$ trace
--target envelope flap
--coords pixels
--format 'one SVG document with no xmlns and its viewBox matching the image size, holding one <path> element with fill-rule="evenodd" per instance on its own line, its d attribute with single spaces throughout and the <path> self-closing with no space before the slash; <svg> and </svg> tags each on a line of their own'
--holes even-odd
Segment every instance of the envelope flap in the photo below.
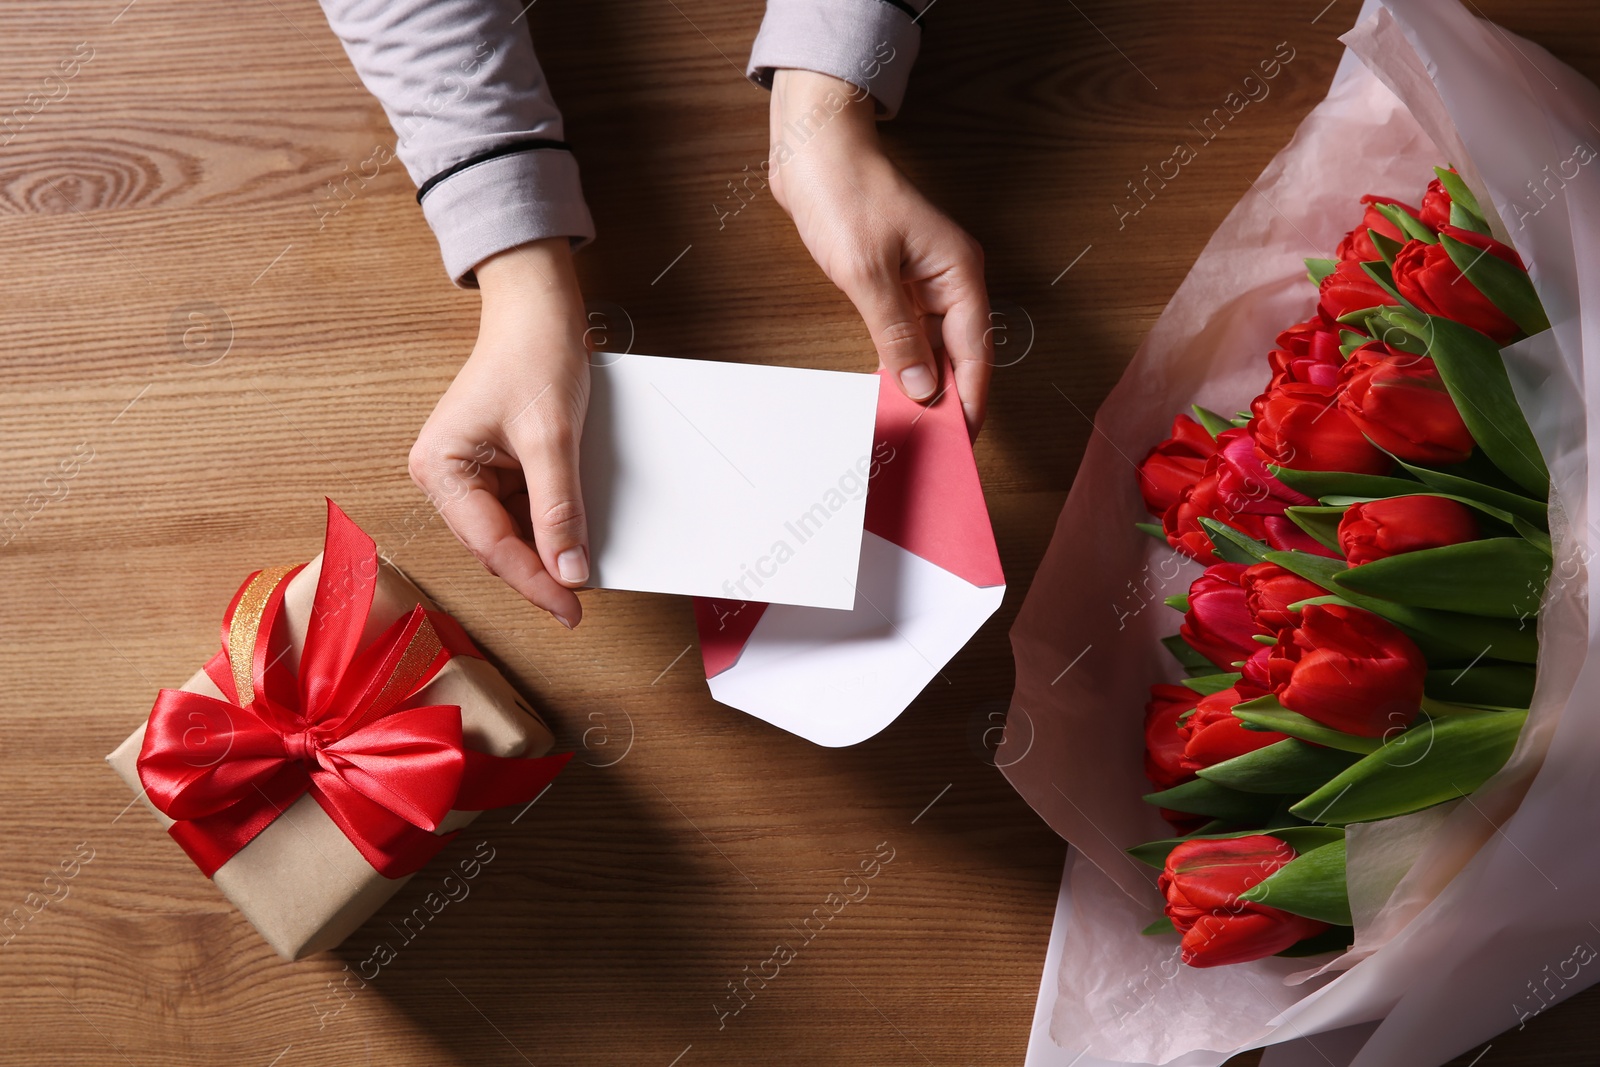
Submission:
<svg viewBox="0 0 1600 1067">
<path fill-rule="evenodd" d="M 924 405 L 908 399 L 893 381 L 885 381 L 879 389 L 873 452 L 874 470 L 866 505 L 865 528 L 979 587 L 1002 585 L 1004 577 L 952 370 L 947 362 L 943 369 L 944 390 L 932 404 Z"/>
<path fill-rule="evenodd" d="M 737 662 L 746 643 L 768 605 L 761 603 L 696 597 L 693 602 L 705 673 L 708 679 L 717 676 Z"/>
</svg>

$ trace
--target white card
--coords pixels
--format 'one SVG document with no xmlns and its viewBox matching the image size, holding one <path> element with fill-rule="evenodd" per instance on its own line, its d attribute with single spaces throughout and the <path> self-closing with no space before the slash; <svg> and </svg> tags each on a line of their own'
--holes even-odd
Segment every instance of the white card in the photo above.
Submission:
<svg viewBox="0 0 1600 1067">
<path fill-rule="evenodd" d="M 853 608 L 880 376 L 627 354 L 596 353 L 591 360 L 592 391 L 581 447 L 581 479 L 590 535 L 591 586 L 841 609 Z"/>
</svg>

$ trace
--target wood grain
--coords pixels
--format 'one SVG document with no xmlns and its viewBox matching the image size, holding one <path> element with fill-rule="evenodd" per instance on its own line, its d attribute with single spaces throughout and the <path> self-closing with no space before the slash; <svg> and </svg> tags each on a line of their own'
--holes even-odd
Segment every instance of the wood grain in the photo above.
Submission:
<svg viewBox="0 0 1600 1067">
<path fill-rule="evenodd" d="M 549 623 L 470 561 L 406 479 L 409 441 L 473 340 L 477 299 L 451 287 L 397 164 L 363 184 L 346 181 L 391 135 L 310 0 L 234 5 L 15 0 L 0 11 L 0 119 L 24 107 L 27 121 L 0 129 L 1 463 L 0 778 L 0 912 L 46 891 L 58 896 L 0 950 L 0 992 L 9 1008 L 0 1062 L 91 1064 L 979 1064 L 1021 1063 L 1065 848 L 1005 785 L 982 742 L 1012 684 L 1007 629 L 1050 534 L 1099 402 L 1217 223 L 1324 91 L 1355 3 L 1275 5 L 943 0 L 931 15 L 906 109 L 884 132 L 894 158 L 983 242 L 1007 340 L 978 454 L 1011 587 L 999 614 L 898 723 L 866 745 L 823 751 L 710 701 L 699 670 L 688 603 L 670 598 L 592 591 L 578 632 Z M 491 813 L 336 953 L 291 965 L 279 962 L 129 798 L 100 760 L 147 712 L 154 689 L 183 680 L 215 643 L 217 614 L 245 572 L 314 551 L 324 494 L 334 496 L 422 586 L 457 615 L 549 718 L 580 760 L 531 811 Z M 528 11 L 602 235 L 579 259 L 586 295 L 637 351 L 863 370 L 874 362 L 861 322 L 816 269 L 768 194 L 719 223 L 729 183 L 765 154 L 765 96 L 741 78 L 759 3 L 541 3 Z M 1282 41 L 1296 50 L 1268 99 L 1253 105 L 1136 219 L 1118 226 L 1125 186 Z M 1580 0 L 1484 1 L 1484 11 L 1594 77 L 1600 73 L 1600 17 Z M 882 842 L 894 860 L 735 1016 L 729 994 Z M 1597 994 L 1579 997 L 1495 1044 L 1484 1065 L 1583 1063 Z M 395 929 L 445 871 L 483 841 L 495 854 L 471 889 L 407 942 Z M 385 940 L 398 952 L 375 979 L 347 993 L 338 984 Z M 82 843 L 94 856 L 68 881 L 44 881 Z M 68 79 L 63 60 L 93 51 Z"/>
</svg>

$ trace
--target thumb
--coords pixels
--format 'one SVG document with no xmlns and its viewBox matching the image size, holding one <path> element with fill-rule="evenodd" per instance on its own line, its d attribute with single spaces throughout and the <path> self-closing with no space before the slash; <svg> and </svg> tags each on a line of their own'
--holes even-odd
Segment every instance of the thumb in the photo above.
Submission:
<svg viewBox="0 0 1600 1067">
<path fill-rule="evenodd" d="M 846 280 L 839 285 L 859 312 L 871 335 L 881 363 L 890 373 L 906 395 L 915 401 L 926 401 L 937 393 L 939 380 L 938 367 L 919 314 L 901 283 L 896 269 L 881 268 Z"/>
<path fill-rule="evenodd" d="M 579 426 L 568 431 L 542 425 L 515 434 L 513 442 L 524 473 L 530 505 L 530 516 L 535 548 L 547 572 L 564 586 L 579 587 L 588 581 L 590 568 L 585 511 L 579 481 Z"/>
</svg>

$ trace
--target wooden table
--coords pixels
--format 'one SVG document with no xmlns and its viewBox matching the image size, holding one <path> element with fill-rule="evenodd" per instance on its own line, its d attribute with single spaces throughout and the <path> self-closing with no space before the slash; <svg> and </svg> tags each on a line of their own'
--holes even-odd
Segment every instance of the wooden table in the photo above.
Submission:
<svg viewBox="0 0 1600 1067">
<path fill-rule="evenodd" d="M 931 16 L 908 107 L 885 132 L 895 159 L 983 242 L 1005 343 L 978 456 L 1011 584 L 1002 610 L 895 726 L 855 749 L 824 751 L 711 701 L 700 670 L 685 599 L 591 591 L 581 628 L 567 634 L 474 564 L 408 482 L 404 458 L 415 431 L 472 343 L 477 299 L 450 286 L 398 164 L 378 165 L 393 137 L 310 0 L 204 6 L 167 0 L 13 1 L 0 10 L 5 110 L 52 98 L 0 136 L 0 236 L 2 569 L 0 911 L 21 904 L 75 849 L 94 856 L 0 952 L 5 1064 L 927 1064 L 1021 1063 L 1065 849 L 994 771 L 988 745 L 1012 683 L 1007 634 L 1089 434 L 1088 419 L 1212 230 L 1327 87 L 1353 0 L 1275 5 L 945 0 Z M 495 857 L 470 892 L 406 943 L 390 925 L 433 887 L 426 871 L 340 950 L 293 965 L 278 961 L 99 762 L 148 710 L 155 688 L 180 682 L 215 648 L 219 612 L 245 572 L 315 552 L 325 494 L 338 500 L 420 584 L 460 617 L 580 754 L 568 773 L 531 811 L 490 813 L 446 852 L 457 859 L 485 842 Z M 580 160 L 601 238 L 579 258 L 585 292 L 620 345 L 644 352 L 866 371 L 874 359 L 860 320 L 814 266 L 768 193 L 728 217 L 730 189 L 764 158 L 766 95 L 741 77 L 761 5 L 700 0 L 539 4 L 528 15 Z M 1113 209 L 1126 185 L 1284 40 L 1296 56 L 1271 89 L 1125 229 Z M 728 991 L 881 843 L 894 855 L 877 880 L 736 1016 Z M 1482 0 L 1486 13 L 1600 76 L 1600 19 L 1583 0 Z M 1578 1063 L 1596 993 L 1549 1012 L 1517 1037 L 1497 1040 L 1486 1065 Z M 353 994 L 339 984 L 382 940 L 398 944 L 398 958 Z"/>
</svg>

